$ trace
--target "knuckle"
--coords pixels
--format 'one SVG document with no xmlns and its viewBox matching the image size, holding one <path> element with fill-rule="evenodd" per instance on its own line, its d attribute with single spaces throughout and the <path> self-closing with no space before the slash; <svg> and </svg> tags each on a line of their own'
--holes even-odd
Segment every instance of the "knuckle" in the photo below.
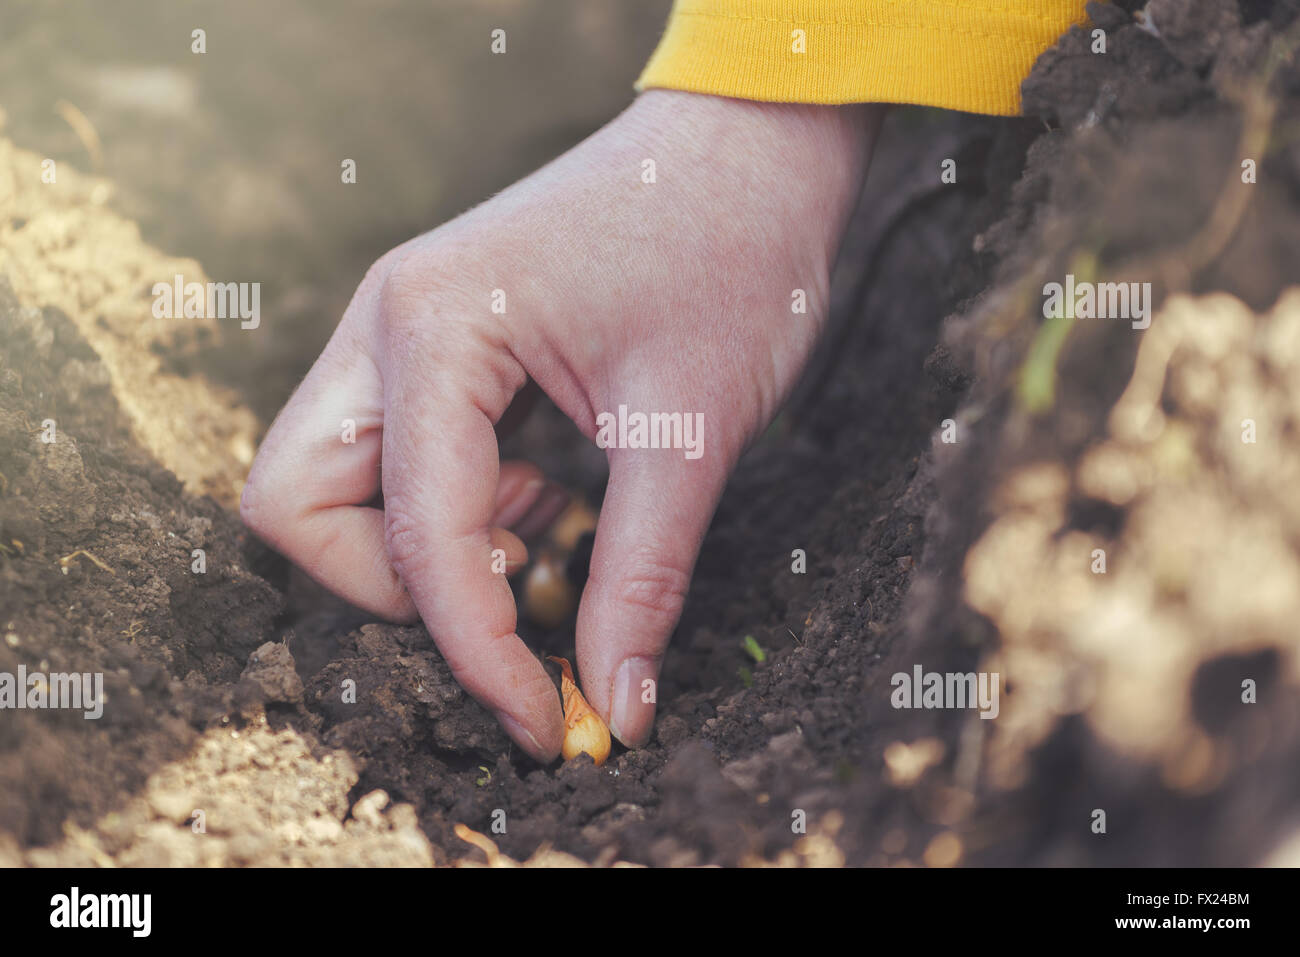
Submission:
<svg viewBox="0 0 1300 957">
<path fill-rule="evenodd" d="M 475 344 L 498 342 L 501 337 L 500 320 L 489 309 L 490 291 L 474 285 L 481 271 L 467 253 L 441 247 L 436 250 L 417 248 L 395 251 L 377 293 L 379 325 L 393 352 L 428 344 L 435 335 L 442 351 L 453 355 Z"/>
<path fill-rule="evenodd" d="M 246 480 L 240 497 L 239 508 L 240 519 L 255 536 L 281 553 L 287 554 L 293 549 L 298 537 L 295 533 L 303 515 L 294 489 L 283 481 L 272 481 L 272 467 L 259 458 Z"/>
<path fill-rule="evenodd" d="M 276 517 L 279 513 L 268 500 L 267 492 L 255 468 L 248 477 L 242 490 L 239 505 L 239 514 L 242 522 L 259 537 L 265 539 L 271 538 L 276 524 Z"/>
<path fill-rule="evenodd" d="M 388 270 L 378 290 L 379 306 L 378 314 L 382 327 L 389 336 L 405 338 L 418 332 L 427 325 L 424 315 L 425 290 L 421 286 L 421 279 L 418 268 L 409 257 L 401 257 L 394 262 Z"/>
<path fill-rule="evenodd" d="M 381 291 L 384 298 L 389 301 L 403 302 L 420 298 L 426 291 L 430 274 L 427 258 L 413 253 L 395 253 L 389 262 L 382 283 Z"/>
<path fill-rule="evenodd" d="M 358 286 L 358 290 L 377 291 L 383 288 L 387 276 L 405 254 L 400 247 L 386 253 L 373 262 L 367 270 L 361 282 Z"/>
<path fill-rule="evenodd" d="M 359 308 L 365 311 L 369 311 L 382 303 L 389 275 L 393 270 L 409 253 L 405 248 L 400 246 L 381 256 L 370 265 L 354 293 L 348 311 L 349 313 Z"/>
<path fill-rule="evenodd" d="M 675 564 L 656 557 L 640 556 L 624 570 L 615 583 L 614 596 L 620 603 L 652 616 L 667 629 L 673 627 L 679 619 L 689 590 L 690 572 Z"/>
<path fill-rule="evenodd" d="M 416 570 L 424 551 L 422 528 L 416 520 L 412 511 L 404 507 L 400 502 L 395 503 L 390 500 L 385 502 L 384 515 L 384 525 L 385 543 L 389 559 L 398 575 L 403 579 Z"/>
<path fill-rule="evenodd" d="M 379 291 L 380 314 L 385 327 L 395 331 L 404 332 L 413 329 L 427 329 L 435 312 L 434 305 L 435 298 L 440 302 L 452 297 L 459 297 L 459 287 L 467 270 L 458 266 L 444 251 L 436 253 L 422 250 L 392 252 Z"/>
</svg>

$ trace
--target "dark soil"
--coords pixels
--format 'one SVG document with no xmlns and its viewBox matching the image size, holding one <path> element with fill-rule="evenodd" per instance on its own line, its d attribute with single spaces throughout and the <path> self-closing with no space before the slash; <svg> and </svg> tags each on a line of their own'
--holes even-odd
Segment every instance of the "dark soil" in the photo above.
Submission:
<svg viewBox="0 0 1300 957">
<path fill-rule="evenodd" d="M 655 739 L 644 749 L 542 769 L 514 752 L 489 716 L 456 686 L 424 629 L 380 625 L 322 595 L 244 534 L 236 519 L 146 450 L 122 397 L 130 393 L 87 340 L 85 317 L 40 304 L 30 286 L 0 286 L 0 669 L 104 671 L 109 695 L 102 721 L 56 712 L 7 712 L 0 720 L 0 863 L 419 863 L 485 859 L 452 832 L 465 823 L 517 860 L 554 850 L 593 863 L 1248 864 L 1277 859 L 1300 823 L 1300 715 L 1294 623 L 1300 611 L 1300 507 L 1290 501 L 1300 469 L 1293 443 L 1300 421 L 1300 297 L 1283 295 L 1300 260 L 1300 74 L 1295 65 L 1297 3 L 1150 2 L 1157 37 L 1120 7 L 1090 7 L 1108 50 L 1093 54 L 1091 31 L 1074 30 L 1042 58 L 1024 87 L 1026 119 L 1009 121 L 909 109 L 891 113 L 836 275 L 832 333 L 788 409 L 742 463 L 715 518 L 662 679 Z M 1077 325 L 1050 358 L 1047 397 L 1024 390 L 1024 368 L 1043 369 L 1042 285 L 1069 273 L 1153 282 L 1157 311 L 1145 335 L 1122 323 Z M 917 664 L 934 671 L 1001 670 L 1007 683 L 1000 721 L 960 711 L 893 710 L 890 677 Z M 598 500 L 603 475 L 549 406 L 510 447 Z M 1126 434 L 1112 415 L 1151 348 L 1167 350 L 1161 438 Z M 525 633 L 539 651 L 571 652 L 571 633 Z M 209 346 L 192 363 L 220 378 L 220 346 Z M 1137 478 L 1128 492 L 1099 464 L 1119 461 Z M 1244 417 L 1260 421 L 1258 446 L 1235 440 Z M 59 421 L 59 441 L 47 446 L 35 434 L 46 417 Z M 1108 575 L 1087 573 L 1092 548 L 1107 549 Z M 1258 681 L 1259 704 L 1240 705 L 1242 677 Z M 1244 156 L 1257 159 L 1257 182 L 1240 182 Z M 191 572 L 192 549 L 206 549 L 206 574 Z M 767 652 L 759 664 L 742 647 L 748 634 Z M 937 439 L 947 418 L 958 427 L 956 444 Z M 941 162 L 952 158 L 958 182 L 940 182 Z M 792 572 L 793 550 L 806 551 L 807 573 Z M 1107 833 L 1092 829 L 1096 809 L 1107 812 Z"/>
</svg>

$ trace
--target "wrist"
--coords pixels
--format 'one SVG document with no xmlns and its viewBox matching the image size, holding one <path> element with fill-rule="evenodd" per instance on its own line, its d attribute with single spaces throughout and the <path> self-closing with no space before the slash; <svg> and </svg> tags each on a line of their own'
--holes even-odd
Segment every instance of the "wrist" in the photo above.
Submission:
<svg viewBox="0 0 1300 957">
<path fill-rule="evenodd" d="M 873 104 L 838 106 L 751 101 L 710 95 L 658 89 L 643 92 L 615 123 L 647 151 L 648 158 L 660 153 L 702 178 L 705 190 L 718 190 L 726 184 L 741 184 L 748 203 L 763 205 L 787 218 L 791 236 L 820 246 L 832 262 L 848 220 L 858 200 L 884 106 Z"/>
</svg>

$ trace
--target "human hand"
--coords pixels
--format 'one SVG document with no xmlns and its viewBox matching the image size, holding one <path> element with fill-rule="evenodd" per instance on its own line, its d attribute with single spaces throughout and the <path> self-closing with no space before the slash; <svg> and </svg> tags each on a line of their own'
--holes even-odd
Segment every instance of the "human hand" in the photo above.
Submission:
<svg viewBox="0 0 1300 957">
<path fill-rule="evenodd" d="M 516 608 L 505 576 L 492 571 L 494 547 L 518 562 L 524 547 L 506 528 L 545 523 L 563 504 L 530 464 L 499 463 L 496 425 L 531 378 L 589 438 L 596 438 L 604 413 L 677 413 L 703 424 L 698 458 L 679 448 L 609 448 L 609 480 L 577 621 L 577 657 L 585 695 L 624 745 L 637 746 L 649 739 L 655 708 L 643 682 L 654 681 L 683 604 L 700 545 L 734 463 L 786 400 L 825 324 L 830 270 L 869 157 L 881 108 L 770 104 L 653 90 L 573 150 L 468 213 L 389 252 L 370 268 L 325 350 L 269 431 L 251 469 L 240 511 L 250 529 L 335 593 L 391 621 L 423 620 L 460 684 L 496 714 L 511 737 L 539 762 L 558 755 L 564 731 L 556 687 L 516 632 Z M 355 443 L 340 440 L 340 422 L 355 420 Z M 807 312 L 793 311 L 802 289 Z M 370 506 L 382 490 L 383 510 Z"/>
</svg>

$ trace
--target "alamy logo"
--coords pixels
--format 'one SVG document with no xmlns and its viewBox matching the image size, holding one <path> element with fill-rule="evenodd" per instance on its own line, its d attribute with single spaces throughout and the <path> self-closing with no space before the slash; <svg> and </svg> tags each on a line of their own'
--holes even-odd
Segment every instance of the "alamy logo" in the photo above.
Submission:
<svg viewBox="0 0 1300 957">
<path fill-rule="evenodd" d="M 634 412 L 629 414 L 627 405 L 619 405 L 617 415 L 605 411 L 595 417 L 598 430 L 595 441 L 599 448 L 642 449 L 683 449 L 686 459 L 699 459 L 702 454 L 703 413 L 652 413 Z"/>
<path fill-rule="evenodd" d="M 50 926 L 56 928 L 130 928 L 136 938 L 149 937 L 151 930 L 151 894 L 81 894 L 78 887 L 73 886 L 68 894 L 56 894 L 51 899 Z"/>
<path fill-rule="evenodd" d="M 182 274 L 176 274 L 172 283 L 158 282 L 151 287 L 154 298 L 152 313 L 155 318 L 206 318 L 215 319 L 240 318 L 240 328 L 247 330 L 256 329 L 260 324 L 260 283 L 185 282 Z"/>
<path fill-rule="evenodd" d="M 922 665 L 916 664 L 912 673 L 898 672 L 891 677 L 891 684 L 895 689 L 891 695 L 891 705 L 897 709 L 957 709 L 978 708 L 982 719 L 995 719 L 1000 712 L 999 693 L 1000 673 L 953 673 L 923 672 Z"/>
<path fill-rule="evenodd" d="M 29 675 L 25 665 L 20 665 L 16 674 L 8 672 L 0 672 L 0 709 L 60 709 L 83 710 L 85 720 L 97 720 L 103 715 L 103 673 L 52 673 L 47 675 L 38 671 Z"/>
<path fill-rule="evenodd" d="M 1152 294 L 1150 282 L 1093 283 L 1088 281 L 1076 282 L 1074 274 L 1067 274 L 1065 284 L 1051 282 L 1044 285 L 1043 317 L 1050 319 L 1086 319 L 1091 318 L 1114 319 L 1129 319 L 1134 330 L 1149 328 Z"/>
</svg>

